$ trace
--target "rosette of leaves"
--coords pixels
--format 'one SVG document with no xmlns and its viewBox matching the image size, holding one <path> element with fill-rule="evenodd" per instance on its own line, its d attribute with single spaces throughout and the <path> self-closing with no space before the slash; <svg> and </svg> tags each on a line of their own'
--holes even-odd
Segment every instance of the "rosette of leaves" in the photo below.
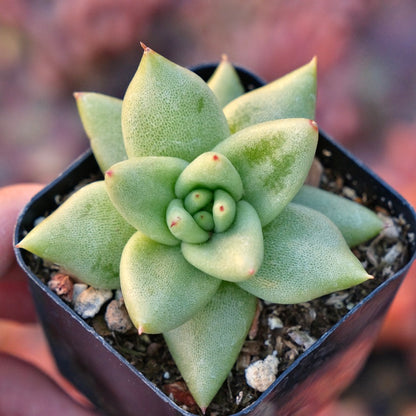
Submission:
<svg viewBox="0 0 416 416">
<path fill-rule="evenodd" d="M 198 405 L 205 410 L 222 384 L 236 360 L 254 317 L 258 298 L 277 303 L 299 303 L 361 283 L 370 277 L 348 247 L 376 236 L 383 224 L 373 212 L 355 203 L 321 190 L 303 186 L 314 157 L 318 138 L 318 127 L 314 121 L 316 90 L 316 60 L 257 90 L 245 92 L 232 65 L 224 59 L 208 83 L 189 70 L 175 64 L 144 46 L 144 54 L 123 100 L 94 93 L 75 94 L 82 121 L 105 179 L 86 185 L 72 195 L 53 213 L 33 229 L 18 245 L 59 266 L 75 278 L 97 288 L 121 288 L 128 312 L 139 333 L 162 333 L 177 365 Z"/>
</svg>

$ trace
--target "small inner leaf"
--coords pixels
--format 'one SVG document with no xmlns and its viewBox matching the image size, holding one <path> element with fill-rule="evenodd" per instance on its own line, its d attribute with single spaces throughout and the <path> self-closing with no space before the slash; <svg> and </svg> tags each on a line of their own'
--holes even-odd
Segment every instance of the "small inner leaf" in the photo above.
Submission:
<svg viewBox="0 0 416 416">
<path fill-rule="evenodd" d="M 166 212 L 166 221 L 171 233 L 179 240 L 194 244 L 205 243 L 209 238 L 211 233 L 209 233 L 199 226 L 192 216 L 184 207 L 182 201 L 178 199 L 175 199 L 170 202 Z"/>
<path fill-rule="evenodd" d="M 184 206 L 187 211 L 191 214 L 195 213 L 206 207 L 213 199 L 213 195 L 212 191 L 205 189 L 196 189 L 187 195 L 184 201 Z"/>
<path fill-rule="evenodd" d="M 232 197 L 226 192 L 220 189 L 215 191 L 214 197 L 213 214 L 213 218 L 215 226 L 215 232 L 220 233 L 226 231 L 230 227 L 234 220 L 236 213 L 236 203 Z"/>
<path fill-rule="evenodd" d="M 213 231 L 214 229 L 214 221 L 212 213 L 207 211 L 200 211 L 196 213 L 195 213 L 193 217 L 198 225 L 203 229 L 206 231 Z"/>
<path fill-rule="evenodd" d="M 184 199 L 188 193 L 197 188 L 206 188 L 214 191 L 220 187 L 230 193 L 236 201 L 240 200 L 243 194 L 243 186 L 238 172 L 229 160 L 223 155 L 217 152 L 207 152 L 202 154 L 192 161 L 181 174 L 178 179 L 175 186 L 175 192 L 178 198 Z"/>
<path fill-rule="evenodd" d="M 227 231 L 222 233 L 214 233 L 210 240 L 203 244 L 194 244 L 182 243 L 182 252 L 187 261 L 199 269 L 212 276 L 229 281 L 240 281 L 250 279 L 257 271 L 262 263 L 263 255 L 263 236 L 260 221 L 256 212 L 250 204 L 242 200 L 237 203 L 237 209 L 235 221 Z"/>
</svg>

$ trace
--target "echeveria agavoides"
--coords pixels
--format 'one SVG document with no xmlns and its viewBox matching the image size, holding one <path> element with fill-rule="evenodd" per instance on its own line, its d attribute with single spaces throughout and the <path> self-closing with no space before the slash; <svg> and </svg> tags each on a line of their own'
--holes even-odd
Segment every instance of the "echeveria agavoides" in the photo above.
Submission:
<svg viewBox="0 0 416 416">
<path fill-rule="evenodd" d="M 76 93 L 81 118 L 105 179 L 81 188 L 26 236 L 18 245 L 57 265 L 78 279 L 99 288 L 121 288 L 128 312 L 139 333 L 163 333 L 173 357 L 198 405 L 205 410 L 221 386 L 235 362 L 254 316 L 258 297 L 275 303 L 299 303 L 361 283 L 370 277 L 348 247 L 373 237 L 382 229 L 382 221 L 370 210 L 341 197 L 303 186 L 314 157 L 318 139 L 318 127 L 314 120 L 316 91 L 316 59 L 278 80 L 255 91 L 244 93 L 236 73 L 225 60 L 207 83 L 192 72 L 169 61 L 145 46 L 144 55 L 123 100 L 92 93 Z"/>
</svg>

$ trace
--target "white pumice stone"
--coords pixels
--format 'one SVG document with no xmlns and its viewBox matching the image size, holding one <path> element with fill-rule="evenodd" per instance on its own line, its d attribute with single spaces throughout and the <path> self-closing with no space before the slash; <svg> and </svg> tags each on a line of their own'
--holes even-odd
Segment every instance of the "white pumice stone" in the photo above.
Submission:
<svg viewBox="0 0 416 416">
<path fill-rule="evenodd" d="M 263 360 L 259 360 L 251 364 L 245 371 L 245 375 L 247 384 L 254 389 L 258 391 L 263 392 L 275 381 L 279 362 L 277 357 L 273 355 L 269 355 Z"/>
<path fill-rule="evenodd" d="M 270 316 L 268 319 L 268 325 L 271 330 L 283 328 L 283 323 L 279 317 L 275 316 Z"/>
<path fill-rule="evenodd" d="M 72 302 L 74 305 L 78 297 L 82 292 L 88 288 L 88 285 L 87 285 L 83 283 L 75 283 L 73 286 L 73 295 Z"/>
<path fill-rule="evenodd" d="M 105 302 L 112 298 L 113 294 L 111 290 L 106 290 L 96 289 L 90 286 L 89 288 L 81 292 L 76 299 L 74 305 L 74 309 L 81 317 L 85 319 L 94 317 L 99 311 Z"/>
<path fill-rule="evenodd" d="M 306 332 L 299 329 L 295 327 L 291 329 L 288 332 L 289 337 L 298 345 L 303 347 L 304 349 L 305 350 L 312 346 L 316 341 L 316 339 Z"/>
</svg>

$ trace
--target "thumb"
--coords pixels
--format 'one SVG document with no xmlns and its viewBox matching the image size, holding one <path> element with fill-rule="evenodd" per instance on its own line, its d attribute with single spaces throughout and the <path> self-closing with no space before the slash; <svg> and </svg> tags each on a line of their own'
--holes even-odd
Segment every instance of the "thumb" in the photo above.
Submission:
<svg viewBox="0 0 416 416">
<path fill-rule="evenodd" d="M 2 253 L 0 257 L 0 279 L 5 275 L 8 270 L 13 264 L 15 259 L 13 249 L 13 231 L 19 213 L 33 195 L 42 189 L 43 185 L 39 184 L 17 184 L 0 188 L 0 253 Z"/>
<path fill-rule="evenodd" d="M 84 407 L 75 401 L 69 396 L 51 379 L 37 368 L 26 362 L 10 355 L 0 352 L 0 415 L 7 415 L 24 416 L 47 415 L 74 416 L 98 416 L 98 413 Z"/>
</svg>

